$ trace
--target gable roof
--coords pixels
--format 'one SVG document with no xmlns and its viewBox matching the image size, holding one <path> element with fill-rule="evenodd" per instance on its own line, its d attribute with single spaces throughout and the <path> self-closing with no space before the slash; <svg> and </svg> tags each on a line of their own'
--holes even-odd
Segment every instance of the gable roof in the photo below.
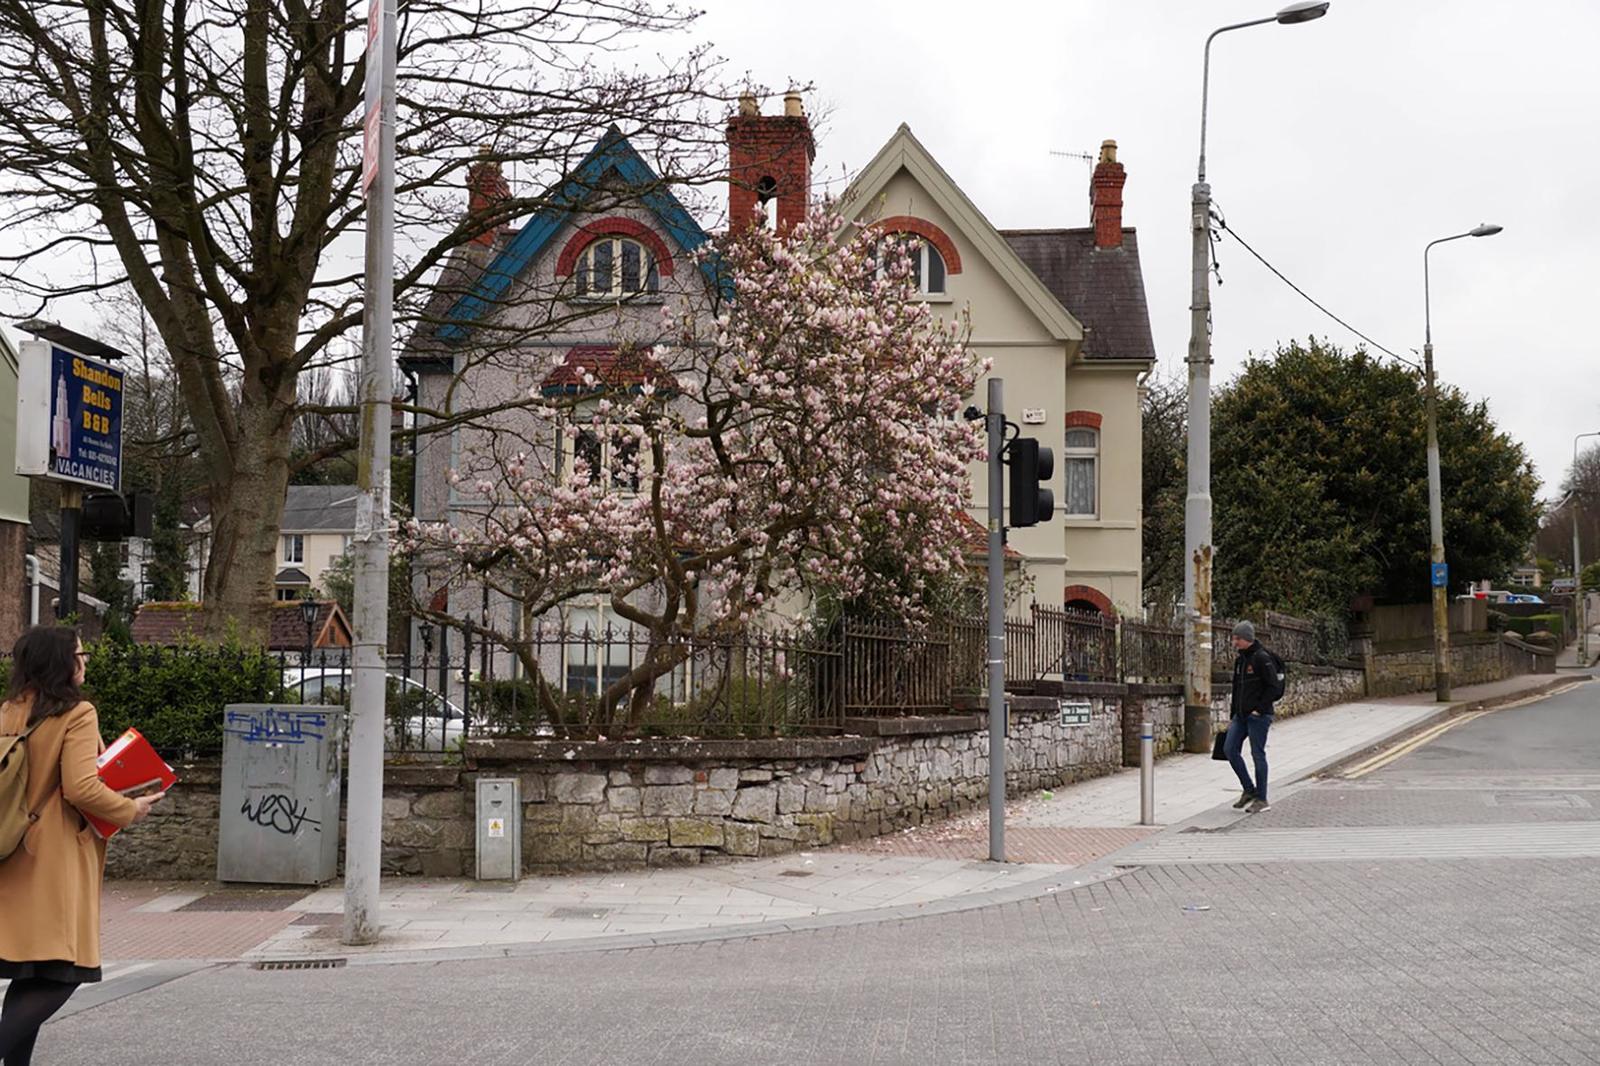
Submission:
<svg viewBox="0 0 1600 1066">
<path fill-rule="evenodd" d="M 904 122 L 841 197 L 841 204 L 846 212 L 858 212 L 880 195 L 898 171 L 905 168 L 1016 294 L 1053 337 L 1068 343 L 1080 341 L 1084 333 L 1078 320 L 1019 257 L 990 222 L 918 140 Z M 853 217 L 850 226 L 859 225 Z"/>
<path fill-rule="evenodd" d="M 575 169 L 544 197 L 549 205 L 512 236 L 444 314 L 434 333 L 441 341 L 466 341 L 472 324 L 502 299 L 516 278 L 521 275 L 593 193 L 614 173 L 629 187 L 640 189 L 637 201 L 650 210 L 682 249 L 693 252 L 709 237 L 617 127 L 613 125 Z M 701 263 L 702 271 L 711 283 L 718 283 L 715 264 Z"/>
<path fill-rule="evenodd" d="M 292 485 L 288 487 L 280 528 L 282 532 L 291 533 L 324 532 L 354 532 L 356 524 L 356 502 L 359 492 L 355 485 Z"/>
<path fill-rule="evenodd" d="M 1156 356 L 1142 276 L 1135 229 L 1123 228 L 1123 244 L 1116 248 L 1097 248 L 1093 227 L 1065 229 L 1000 230 L 1000 234 L 1017 254 L 1084 327 L 1081 357 L 1088 360 L 1140 360 L 1154 362 Z"/>
</svg>

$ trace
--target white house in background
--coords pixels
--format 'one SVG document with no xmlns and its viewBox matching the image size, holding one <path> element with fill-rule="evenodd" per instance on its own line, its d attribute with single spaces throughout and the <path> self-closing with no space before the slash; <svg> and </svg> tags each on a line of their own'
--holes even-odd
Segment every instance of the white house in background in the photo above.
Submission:
<svg viewBox="0 0 1600 1066">
<path fill-rule="evenodd" d="M 312 589 L 325 591 L 323 583 L 326 572 L 349 548 L 355 532 L 357 487 L 349 485 L 291 485 L 287 492 L 278 547 L 275 592 L 277 600 L 299 599 Z M 202 597 L 204 570 L 208 558 L 210 521 L 208 514 L 194 523 L 195 536 L 191 542 L 190 598 L 198 602 Z"/>
</svg>

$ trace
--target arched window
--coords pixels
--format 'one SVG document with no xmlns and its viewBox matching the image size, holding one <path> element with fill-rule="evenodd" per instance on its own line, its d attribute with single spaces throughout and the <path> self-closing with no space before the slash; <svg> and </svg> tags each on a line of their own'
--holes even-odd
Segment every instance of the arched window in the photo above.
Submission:
<svg viewBox="0 0 1600 1066">
<path fill-rule="evenodd" d="M 761 214 L 761 226 L 776 233 L 779 223 L 778 186 L 775 178 L 769 175 L 761 178 L 757 184 L 758 209 Z"/>
<path fill-rule="evenodd" d="M 641 294 L 653 294 L 659 292 L 659 271 L 654 255 L 641 243 L 625 237 L 603 236 L 589 243 L 578 256 L 573 270 L 577 295 L 599 298 L 618 298 Z"/>
<path fill-rule="evenodd" d="M 1064 465 L 1066 495 L 1065 514 L 1069 516 L 1094 517 L 1098 516 L 1098 485 L 1099 429 L 1080 426 L 1067 428 L 1065 436 Z"/>
<path fill-rule="evenodd" d="M 924 295 L 943 295 L 946 291 L 946 263 L 940 251 L 928 240 L 913 234 L 898 233 L 888 236 L 880 245 L 880 274 L 885 270 L 897 254 L 905 254 L 909 259 L 912 274 L 918 293 Z"/>
</svg>

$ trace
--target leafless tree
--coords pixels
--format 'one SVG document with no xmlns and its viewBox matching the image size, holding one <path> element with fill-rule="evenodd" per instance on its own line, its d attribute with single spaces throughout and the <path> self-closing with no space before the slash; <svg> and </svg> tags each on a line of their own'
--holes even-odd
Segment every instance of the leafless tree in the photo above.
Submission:
<svg viewBox="0 0 1600 1066">
<path fill-rule="evenodd" d="M 0 224 L 12 238 L 0 260 L 0 277 L 18 314 L 34 315 L 53 300 L 130 286 L 169 353 L 196 454 L 204 467 L 214 527 L 204 595 L 216 608 L 209 615 L 261 631 L 273 585 L 273 564 L 305 368 L 329 361 L 330 345 L 358 333 L 361 322 L 361 113 L 365 6 L 338 0 L 0 0 Z M 688 27 L 694 16 L 662 0 L 401 0 L 397 124 L 397 315 L 403 331 L 428 305 L 425 287 L 455 250 L 549 204 L 545 191 L 609 125 L 621 129 L 667 182 L 706 180 L 726 97 L 710 85 L 715 66 L 702 46 L 639 66 L 626 52 L 636 42 Z M 489 157 L 514 169 L 519 188 L 463 213 L 463 178 L 487 145 Z"/>
</svg>

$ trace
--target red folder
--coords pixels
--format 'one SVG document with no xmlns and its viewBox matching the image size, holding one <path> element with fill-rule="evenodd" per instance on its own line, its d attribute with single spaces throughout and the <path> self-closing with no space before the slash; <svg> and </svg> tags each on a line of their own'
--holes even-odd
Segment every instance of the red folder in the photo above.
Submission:
<svg viewBox="0 0 1600 1066">
<path fill-rule="evenodd" d="M 136 797 L 165 791 L 177 782 L 176 774 L 137 729 L 130 728 L 97 758 L 98 775 L 109 788 L 126 796 Z M 119 831 L 118 827 L 85 813 L 84 818 L 102 839 L 108 839 Z"/>
</svg>

